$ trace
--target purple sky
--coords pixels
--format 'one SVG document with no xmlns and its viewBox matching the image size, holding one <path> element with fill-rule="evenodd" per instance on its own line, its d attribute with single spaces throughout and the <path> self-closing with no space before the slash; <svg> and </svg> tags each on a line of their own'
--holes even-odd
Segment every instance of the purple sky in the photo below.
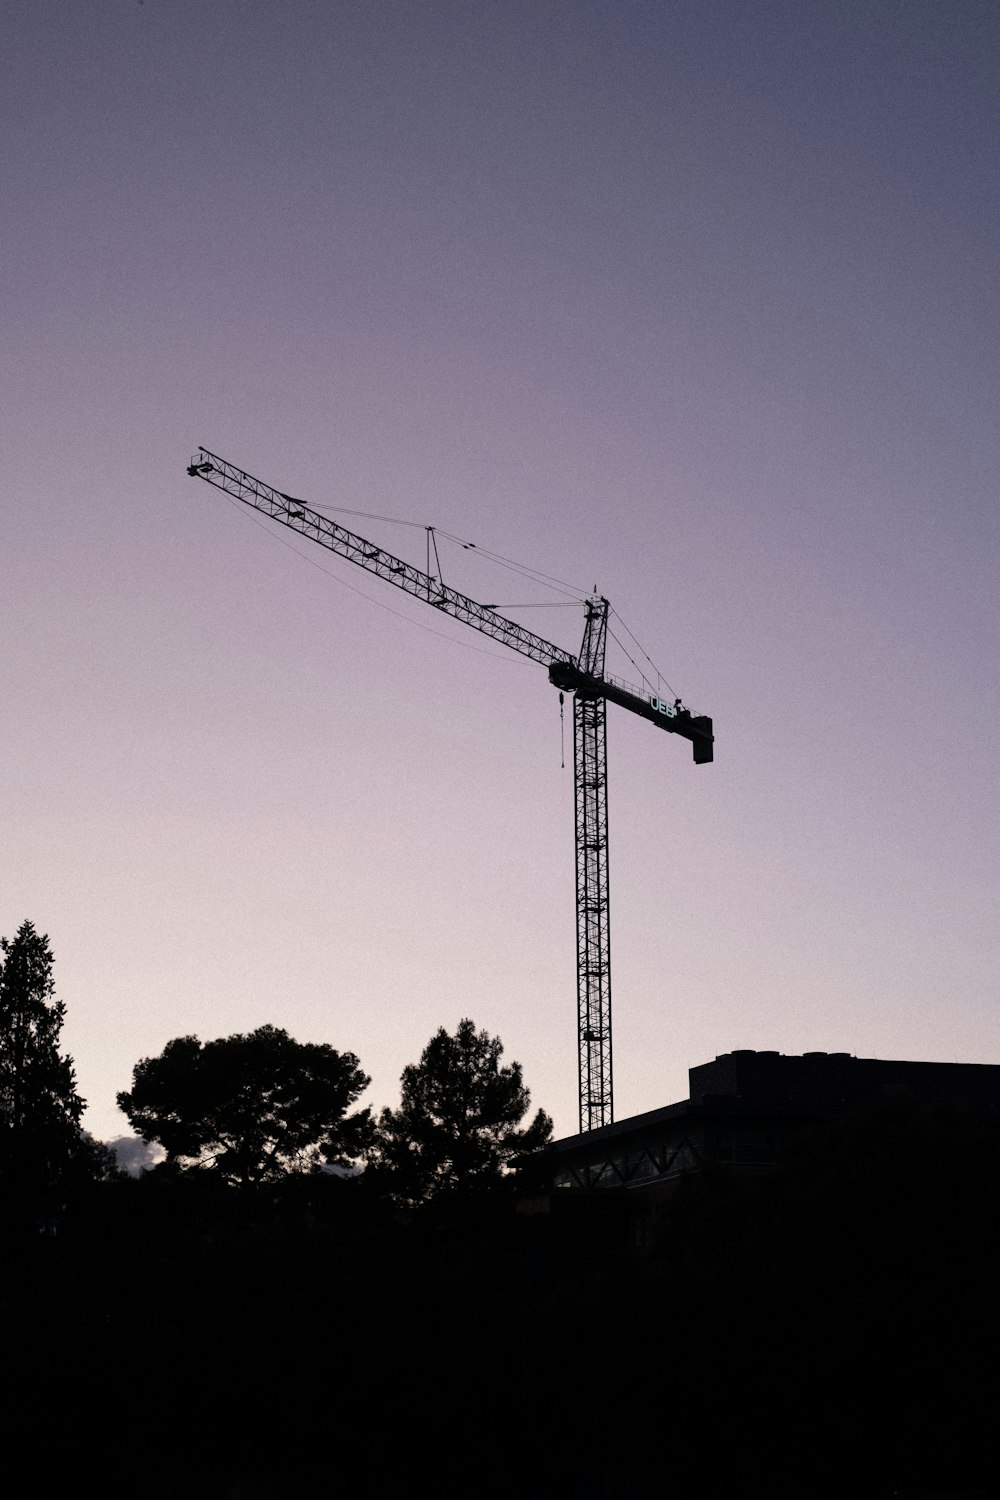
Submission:
<svg viewBox="0 0 1000 1500">
<path fill-rule="evenodd" d="M 1000 9 L 992 0 L 796 3 L 642 0 L 239 0 L 8 0 L 3 27 L 4 600 L 1 932 L 29 917 L 50 935 L 89 1127 L 103 1138 L 128 1130 L 113 1101 L 137 1061 L 184 1032 L 208 1038 L 269 1023 L 358 1053 L 380 1106 L 436 1028 L 467 1016 L 500 1035 L 561 1134 L 576 1129 L 572 777 L 560 769 L 558 701 L 544 671 L 299 540 L 312 568 L 183 468 L 199 442 L 304 500 L 433 524 L 609 598 L 685 702 L 716 719 L 717 764 L 695 768 L 687 745 L 611 708 L 609 740 L 617 1116 L 687 1096 L 686 1069 L 734 1046 L 997 1063 L 997 309 Z M 560 597 L 444 549 L 445 581 L 502 606 Z M 575 652 L 583 611 L 532 607 L 516 617 Z M 358 522 L 377 541 L 420 563 L 422 532 Z"/>
</svg>

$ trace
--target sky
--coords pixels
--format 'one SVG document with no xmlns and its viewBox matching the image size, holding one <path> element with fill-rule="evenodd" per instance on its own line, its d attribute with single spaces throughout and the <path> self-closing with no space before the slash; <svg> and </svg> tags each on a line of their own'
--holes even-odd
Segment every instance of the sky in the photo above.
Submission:
<svg viewBox="0 0 1000 1500">
<path fill-rule="evenodd" d="M 616 1118 L 687 1097 L 687 1069 L 737 1047 L 997 1064 L 997 565 L 1000 6 L 984 0 L 316 0 L 7 0 L 2 27 L 2 424 L 4 480 L 0 933 L 28 919 L 49 935 L 89 1130 L 106 1140 L 130 1129 L 114 1103 L 138 1060 L 191 1032 L 206 1040 L 267 1024 L 356 1053 L 373 1082 L 363 1102 L 384 1106 L 435 1030 L 467 1016 L 500 1037 L 561 1136 L 577 1126 L 572 764 L 562 765 L 558 698 L 543 669 L 300 539 L 279 540 L 250 513 L 184 472 L 200 444 L 308 503 L 393 518 L 347 524 L 421 566 L 428 524 L 569 584 L 568 596 L 441 540 L 443 578 L 575 653 L 583 632 L 581 598 L 596 585 L 673 693 L 715 721 L 716 763 L 694 767 L 687 744 L 612 706 L 608 718 Z M 634 681 L 635 668 L 613 644 L 607 668 Z"/>
</svg>

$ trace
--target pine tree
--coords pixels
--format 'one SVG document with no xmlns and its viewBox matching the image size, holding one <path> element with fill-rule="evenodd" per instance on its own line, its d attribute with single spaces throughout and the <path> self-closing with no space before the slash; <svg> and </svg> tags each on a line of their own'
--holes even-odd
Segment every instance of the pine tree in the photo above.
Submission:
<svg viewBox="0 0 1000 1500">
<path fill-rule="evenodd" d="M 370 1083 L 353 1052 L 339 1053 L 329 1044 L 299 1043 L 280 1028 L 265 1025 L 248 1034 L 239 1034 L 203 1043 L 195 1036 L 174 1038 L 159 1057 L 142 1059 L 134 1068 L 132 1091 L 118 1094 L 118 1104 L 143 1139 L 166 1147 L 168 1163 L 184 1168 L 210 1169 L 226 1182 L 247 1187 L 327 1164 L 350 1166 L 368 1145 L 371 1132 L 370 1108 L 348 1115 L 347 1110 Z"/>
<path fill-rule="evenodd" d="M 507 1180 L 512 1169 L 546 1147 L 552 1138 L 552 1120 L 540 1109 L 528 1126 L 520 1127 L 531 1103 L 519 1062 L 501 1066 L 502 1042 L 463 1018 L 452 1036 L 441 1027 L 425 1048 L 419 1063 L 403 1069 L 400 1110 L 383 1109 L 379 1119 L 376 1142 L 370 1158 L 374 1178 L 383 1180 L 394 1197 L 414 1204 L 437 1197 L 495 1190 Z"/>
<path fill-rule="evenodd" d="M 65 1005 L 54 998 L 53 959 L 47 936 L 38 934 L 30 921 L 24 921 L 13 940 L 0 939 L 3 957 L 0 966 L 0 1183 L 9 1206 L 44 1214 L 52 1209 L 74 1168 L 87 1153 L 80 1121 L 85 1102 L 77 1092 L 73 1061 L 59 1052 L 59 1038 L 65 1015 Z"/>
</svg>

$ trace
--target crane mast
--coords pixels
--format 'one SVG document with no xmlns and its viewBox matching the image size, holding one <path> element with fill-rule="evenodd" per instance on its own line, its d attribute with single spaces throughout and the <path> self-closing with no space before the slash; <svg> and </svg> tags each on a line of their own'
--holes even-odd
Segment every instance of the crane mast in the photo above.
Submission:
<svg viewBox="0 0 1000 1500">
<path fill-rule="evenodd" d="M 574 785 L 577 917 L 578 1069 L 581 1132 L 611 1122 L 613 1118 L 607 780 L 606 699 L 577 690 L 573 699 L 574 739 Z M 609 601 L 601 598 L 586 601 L 586 623 L 580 658 L 581 671 L 597 680 L 603 677 Z"/>
<path fill-rule="evenodd" d="M 613 1116 L 606 716 L 606 702 L 612 702 L 691 742 L 696 765 L 713 760 L 713 727 L 711 718 L 696 716 L 651 694 L 645 698 L 604 676 L 609 606 L 607 599 L 597 595 L 585 601 L 586 623 L 579 658 L 550 642 L 415 567 L 202 447 L 191 460 L 187 472 L 463 623 L 548 668 L 551 683 L 573 694 L 579 1119 L 581 1133 L 612 1122 Z"/>
</svg>

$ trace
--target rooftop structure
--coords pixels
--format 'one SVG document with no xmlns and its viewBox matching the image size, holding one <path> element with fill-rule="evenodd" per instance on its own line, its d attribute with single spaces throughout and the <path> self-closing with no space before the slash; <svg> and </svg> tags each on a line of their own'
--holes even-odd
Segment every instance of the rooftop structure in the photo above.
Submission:
<svg viewBox="0 0 1000 1500">
<path fill-rule="evenodd" d="M 738 1050 L 689 1070 L 689 1099 L 556 1142 L 555 1188 L 641 1189 L 648 1193 L 668 1192 L 682 1173 L 716 1161 L 750 1172 L 771 1171 L 779 1161 L 784 1143 L 794 1131 L 901 1094 L 928 1101 L 952 1101 L 980 1120 L 1000 1124 L 1000 1065 L 897 1061 L 854 1057 L 848 1053 L 813 1052 L 787 1056 L 774 1051 Z"/>
</svg>

